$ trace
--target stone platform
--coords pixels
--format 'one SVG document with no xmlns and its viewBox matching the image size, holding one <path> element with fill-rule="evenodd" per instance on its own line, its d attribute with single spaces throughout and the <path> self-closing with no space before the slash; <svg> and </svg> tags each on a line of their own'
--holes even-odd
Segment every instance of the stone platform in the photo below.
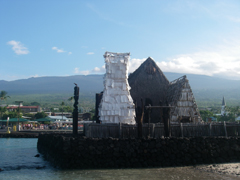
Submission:
<svg viewBox="0 0 240 180">
<path fill-rule="evenodd" d="M 153 167 L 168 167 L 183 166 L 203 164 L 221 163 L 236 162 L 240 162 L 240 138 L 234 137 L 224 138 L 226 137 L 202 137 L 180 138 L 139 139 L 117 139 L 109 138 L 105 139 L 87 138 L 83 136 L 73 137 L 70 135 L 63 135 L 41 134 L 40 133 L 37 146 L 40 153 L 55 166 L 61 168 L 79 169 L 98 168 L 130 168 Z"/>
</svg>

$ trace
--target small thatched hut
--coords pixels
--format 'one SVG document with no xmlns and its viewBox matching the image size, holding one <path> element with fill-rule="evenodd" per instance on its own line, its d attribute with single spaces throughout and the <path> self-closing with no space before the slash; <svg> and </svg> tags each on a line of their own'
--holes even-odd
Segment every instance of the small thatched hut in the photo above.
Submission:
<svg viewBox="0 0 240 180">
<path fill-rule="evenodd" d="M 144 106 L 148 106 L 150 104 L 153 106 L 164 106 L 169 105 L 173 106 L 170 111 L 170 121 L 175 122 L 200 122 L 201 118 L 190 86 L 186 76 L 184 76 L 174 81 L 170 82 L 168 80 L 152 58 L 149 57 L 146 61 L 141 64 L 140 67 L 131 74 L 128 79 L 129 84 L 131 88 L 130 93 L 135 103 L 137 111 L 140 111 L 141 107 L 141 99 L 143 99 Z M 160 113 L 161 109 L 152 109 L 151 116 L 151 122 L 154 123 L 162 122 Z M 145 115 L 144 122 L 148 122 L 148 117 Z M 162 117 L 167 117 L 164 113 L 163 115 Z M 147 114 L 146 110 L 144 114 Z"/>
<path fill-rule="evenodd" d="M 188 80 L 186 76 L 183 76 L 169 83 L 169 86 L 167 94 L 167 102 L 173 106 L 170 111 L 170 118 L 172 122 L 200 122 L 201 120 L 200 114 L 191 88 Z"/>
</svg>

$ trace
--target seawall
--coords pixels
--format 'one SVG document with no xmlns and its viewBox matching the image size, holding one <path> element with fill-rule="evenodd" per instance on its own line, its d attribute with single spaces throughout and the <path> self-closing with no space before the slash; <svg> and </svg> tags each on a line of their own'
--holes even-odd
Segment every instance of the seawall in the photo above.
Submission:
<svg viewBox="0 0 240 180">
<path fill-rule="evenodd" d="M 180 138 L 173 137 L 171 138 L 145 139 L 117 139 L 109 138 L 105 139 L 87 138 L 83 136 L 73 137 L 66 135 L 40 134 L 38 140 L 37 146 L 40 153 L 55 166 L 62 168 L 76 168 L 80 169 L 95 168 L 129 168 L 152 167 L 166 167 L 181 166 L 203 164 L 219 163 L 236 162 L 240 162 L 240 138 L 234 137 L 202 137 Z"/>
<path fill-rule="evenodd" d="M 15 132 L 17 133 L 9 133 L 11 134 L 4 133 L 0 133 L 0 138 L 38 138 L 38 133 L 21 133 Z"/>
</svg>

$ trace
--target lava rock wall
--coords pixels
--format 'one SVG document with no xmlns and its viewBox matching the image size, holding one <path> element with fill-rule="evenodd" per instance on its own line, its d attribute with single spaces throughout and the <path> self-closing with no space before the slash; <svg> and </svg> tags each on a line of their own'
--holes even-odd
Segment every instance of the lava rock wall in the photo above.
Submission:
<svg viewBox="0 0 240 180">
<path fill-rule="evenodd" d="M 224 138 L 226 137 L 213 137 L 179 138 L 140 139 L 115 139 L 111 138 L 105 139 L 97 139 L 82 137 L 73 137 L 61 135 L 40 134 L 38 140 L 38 151 L 43 154 L 47 160 L 49 160 L 54 166 L 62 168 L 75 168 L 79 169 L 98 168 L 130 168 L 153 167 L 166 167 L 181 166 L 203 164 L 219 163 L 236 162 L 240 162 L 240 138 L 234 137 Z"/>
</svg>

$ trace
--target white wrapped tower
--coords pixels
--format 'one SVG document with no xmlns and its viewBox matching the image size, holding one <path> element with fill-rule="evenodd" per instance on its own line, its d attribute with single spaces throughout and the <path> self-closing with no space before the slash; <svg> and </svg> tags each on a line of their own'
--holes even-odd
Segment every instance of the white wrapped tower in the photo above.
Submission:
<svg viewBox="0 0 240 180">
<path fill-rule="evenodd" d="M 118 123 L 135 124 L 135 110 L 133 101 L 129 91 L 130 89 L 127 78 L 128 78 L 128 64 L 130 53 L 115 53 L 107 52 L 104 54 L 105 62 L 106 73 L 104 77 L 104 87 L 103 96 L 101 102 L 99 106 L 99 112 L 100 120 L 104 123 Z"/>
</svg>

